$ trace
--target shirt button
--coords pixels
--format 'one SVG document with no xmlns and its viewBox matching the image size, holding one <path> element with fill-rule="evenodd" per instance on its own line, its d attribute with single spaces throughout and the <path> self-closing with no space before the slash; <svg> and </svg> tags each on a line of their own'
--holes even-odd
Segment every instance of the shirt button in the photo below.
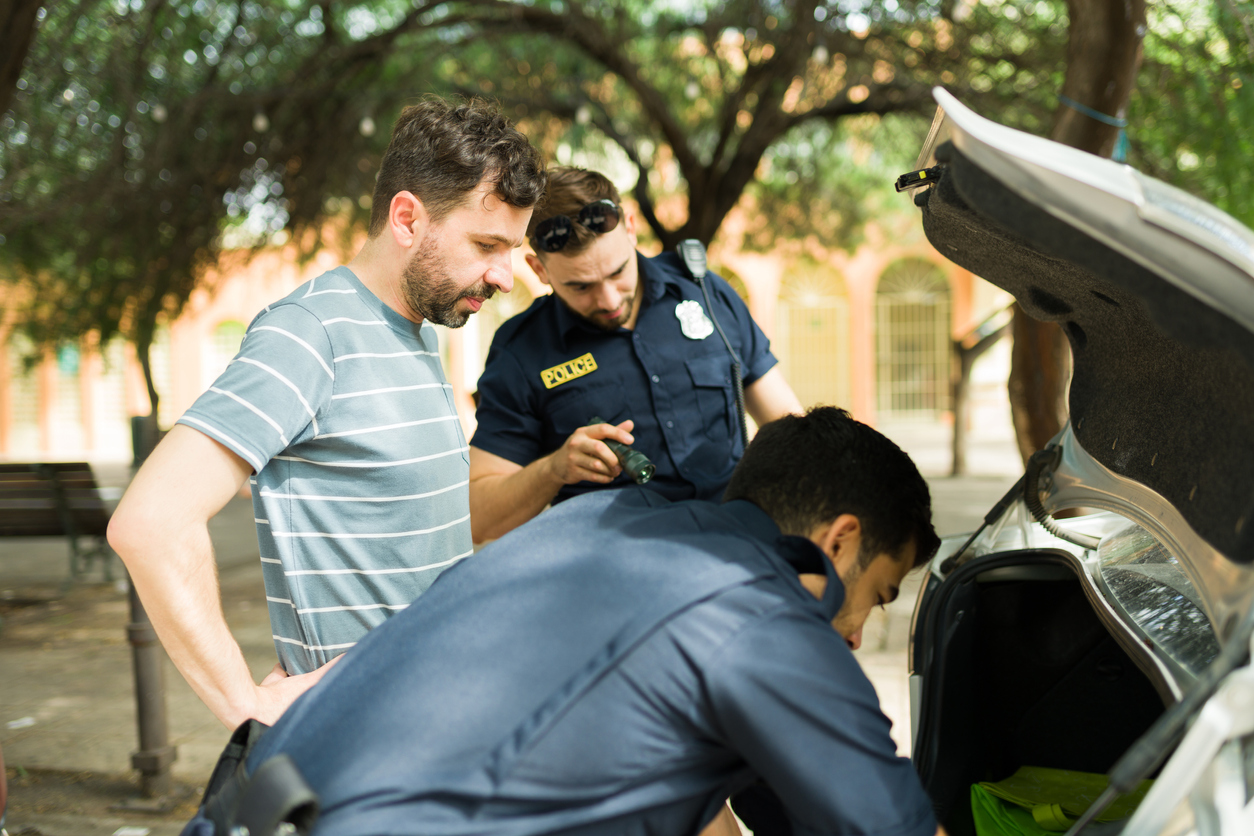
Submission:
<svg viewBox="0 0 1254 836">
<path fill-rule="evenodd" d="M 673 428 L 675 422 L 667 420 L 666 424 L 668 428 Z"/>
<path fill-rule="evenodd" d="M 655 375 L 650 376 L 653 383 L 657 383 L 661 381 L 660 380 L 659 376 L 655 374 Z"/>
</svg>

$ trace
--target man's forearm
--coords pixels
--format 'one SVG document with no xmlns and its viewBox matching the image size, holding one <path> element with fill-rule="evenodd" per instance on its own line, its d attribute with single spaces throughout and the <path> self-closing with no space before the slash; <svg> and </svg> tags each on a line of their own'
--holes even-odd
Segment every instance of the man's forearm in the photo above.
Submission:
<svg viewBox="0 0 1254 836">
<path fill-rule="evenodd" d="M 563 483 L 553 475 L 547 456 L 509 474 L 492 473 L 473 477 L 469 485 L 472 539 L 476 542 L 497 538 L 535 517 L 556 497 Z"/>
<path fill-rule="evenodd" d="M 746 409 L 759 426 L 790 414 L 804 414 L 805 410 L 780 371 L 777 365 L 744 389 Z"/>
<path fill-rule="evenodd" d="M 230 632 L 222 612 L 215 563 L 207 522 L 236 494 L 251 470 L 243 460 L 202 434 L 183 425 L 176 425 L 148 458 L 131 483 L 109 522 L 108 540 L 125 564 L 157 634 L 173 662 L 201 699 L 223 723 L 232 728 L 250 715 L 271 723 L 259 710 L 259 694 L 238 644 Z"/>
<path fill-rule="evenodd" d="M 233 729 L 246 719 L 259 713 L 255 701 L 255 684 L 240 647 L 227 626 L 221 607 L 213 553 L 207 529 L 167 549 L 134 548 L 119 550 L 156 632 L 171 660 L 195 692 L 221 722 Z"/>
</svg>

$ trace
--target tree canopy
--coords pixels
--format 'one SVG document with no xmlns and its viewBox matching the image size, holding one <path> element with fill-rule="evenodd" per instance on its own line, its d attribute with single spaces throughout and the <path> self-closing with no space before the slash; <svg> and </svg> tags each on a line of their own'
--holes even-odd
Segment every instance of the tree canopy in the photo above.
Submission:
<svg viewBox="0 0 1254 836">
<path fill-rule="evenodd" d="M 884 0 L 850 3 L 734 1 L 678 5 L 637 0 L 583 0 L 528 4 L 482 0 L 459 4 L 482 40 L 474 47 L 450 53 L 446 73 L 461 90 L 496 96 L 509 105 L 567 120 L 569 142 L 609 141 L 638 171 L 634 195 L 652 231 L 665 247 L 689 236 L 711 241 L 728 213 L 749 191 L 763 220 L 748 244 L 765 247 L 776 237 L 816 233 L 829 240 L 843 239 L 868 218 L 860 199 L 870 177 L 890 184 L 895 175 L 877 165 L 883 156 L 912 162 L 932 112 L 931 86 L 945 84 L 984 111 L 1008 114 L 1013 124 L 1041 127 L 1052 110 L 1051 79 L 1062 71 L 1066 21 L 1058 3 L 1013 3 L 975 6 L 958 15 L 949 3 Z M 659 217 L 654 204 L 667 191 L 681 193 L 687 207 L 675 217 Z M 900 113 L 905 119 L 878 119 Z"/>
<path fill-rule="evenodd" d="M 417 28 L 420 10 L 396 11 L 381 29 L 375 3 L 362 23 L 354 14 L 363 4 L 329 14 L 320 3 L 83 1 L 40 8 L 34 42 L 14 96 L 14 108 L 0 120 L 0 268 L 27 290 L 9 297 L 20 306 L 18 319 L 37 345 L 94 333 L 103 341 L 120 331 L 136 342 L 143 363 L 159 316 L 177 314 L 223 247 L 264 244 L 283 231 L 320 230 L 326 219 L 359 210 L 357 197 L 371 191 L 379 141 L 373 107 L 393 111 L 403 94 L 384 59 L 404 30 Z"/>
<path fill-rule="evenodd" d="M 782 237 L 814 235 L 830 246 L 847 246 L 865 221 L 898 205 L 882 197 L 893 176 L 912 161 L 932 111 L 930 87 L 943 84 L 980 112 L 1034 133 L 1048 134 L 1066 66 L 1067 6 L 1058 0 L 859 0 L 837 3 L 766 0 L 434 0 L 80 0 L 39 9 L 31 46 L 0 129 L 0 278 L 28 289 L 7 297 L 36 344 L 121 333 L 134 340 L 144 361 L 157 320 L 177 313 L 223 249 L 268 243 L 283 237 L 311 245 L 326 229 L 361 229 L 388 128 L 400 107 L 425 93 L 479 95 L 497 100 L 551 157 L 571 148 L 611 148 L 636 179 L 633 195 L 663 246 L 688 236 L 712 240 L 731 208 L 747 199 L 753 219 L 743 245 L 767 249 Z M 1129 111 L 1132 162 L 1249 218 L 1244 160 L 1249 120 L 1250 4 L 1218 0 L 1210 7 L 1155 5 L 1144 68 Z"/>
</svg>

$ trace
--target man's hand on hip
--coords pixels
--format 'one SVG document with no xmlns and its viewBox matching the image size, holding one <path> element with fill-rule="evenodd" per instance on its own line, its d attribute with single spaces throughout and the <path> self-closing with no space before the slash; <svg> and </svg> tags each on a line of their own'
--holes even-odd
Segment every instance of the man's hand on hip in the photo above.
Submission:
<svg viewBox="0 0 1254 836">
<path fill-rule="evenodd" d="M 289 675 L 280 664 L 276 664 L 257 687 L 256 696 L 257 700 L 251 716 L 267 725 L 273 725 L 292 703 L 302 694 L 318 682 L 344 655 L 336 657 L 322 667 L 305 674 Z"/>
</svg>

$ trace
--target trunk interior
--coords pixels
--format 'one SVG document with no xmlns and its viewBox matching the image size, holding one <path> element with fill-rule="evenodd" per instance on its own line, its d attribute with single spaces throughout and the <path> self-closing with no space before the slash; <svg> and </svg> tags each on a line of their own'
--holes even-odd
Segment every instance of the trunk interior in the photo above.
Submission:
<svg viewBox="0 0 1254 836">
<path fill-rule="evenodd" d="M 923 674 L 924 682 L 914 759 L 942 823 L 951 836 L 975 834 L 969 796 L 972 783 L 1005 779 L 1021 766 L 1037 766 L 1104 774 L 1165 708 L 1155 687 L 1098 619 L 1067 556 L 1051 550 L 1029 550 L 983 556 L 954 571 L 944 582 L 930 579 L 915 634 L 915 672 Z"/>
</svg>

